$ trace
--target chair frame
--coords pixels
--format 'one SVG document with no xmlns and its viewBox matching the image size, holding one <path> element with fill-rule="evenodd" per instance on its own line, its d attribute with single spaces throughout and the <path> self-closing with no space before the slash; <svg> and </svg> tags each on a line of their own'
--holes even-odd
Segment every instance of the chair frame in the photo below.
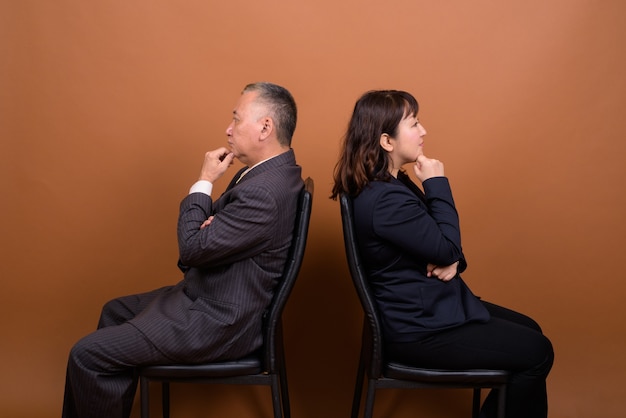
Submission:
<svg viewBox="0 0 626 418">
<path fill-rule="evenodd" d="M 314 181 L 309 177 L 304 182 L 304 186 L 299 196 L 294 233 L 283 275 L 275 290 L 272 301 L 264 315 L 263 335 L 264 341 L 262 348 L 253 354 L 239 360 L 196 364 L 153 365 L 140 368 L 138 372 L 140 382 L 141 418 L 149 418 L 149 383 L 154 380 L 162 383 L 162 413 L 164 418 L 170 418 L 170 382 L 254 385 L 262 385 L 271 387 L 273 409 L 275 418 L 290 418 L 290 409 L 285 360 L 282 321 L 282 313 L 300 270 L 304 255 L 308 234 L 314 188 Z"/>
<path fill-rule="evenodd" d="M 473 388 L 472 415 L 475 418 L 479 416 L 482 388 L 490 388 L 498 390 L 498 418 L 504 418 L 505 409 L 506 386 L 510 372 L 500 370 L 485 370 L 481 369 L 465 370 L 448 370 L 417 368 L 386 361 L 384 357 L 384 346 L 382 330 L 379 314 L 360 258 L 354 227 L 353 206 L 351 198 L 345 194 L 339 195 L 345 250 L 350 273 L 364 312 L 364 318 L 361 349 L 351 415 L 352 418 L 358 418 L 360 410 L 362 394 L 365 388 L 366 395 L 364 417 L 371 418 L 373 414 L 375 396 L 377 389 L 392 388 Z"/>
</svg>

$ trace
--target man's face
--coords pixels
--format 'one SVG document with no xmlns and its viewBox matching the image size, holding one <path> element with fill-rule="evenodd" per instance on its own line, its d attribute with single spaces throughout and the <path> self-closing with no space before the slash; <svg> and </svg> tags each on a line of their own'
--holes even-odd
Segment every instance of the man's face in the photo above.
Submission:
<svg viewBox="0 0 626 418">
<path fill-rule="evenodd" d="M 233 118 L 226 130 L 228 146 L 238 160 L 247 165 L 251 165 L 255 160 L 256 152 L 258 148 L 266 110 L 264 105 L 256 101 L 258 93 L 254 91 L 250 91 L 242 94 L 236 104 L 233 114 Z"/>
</svg>

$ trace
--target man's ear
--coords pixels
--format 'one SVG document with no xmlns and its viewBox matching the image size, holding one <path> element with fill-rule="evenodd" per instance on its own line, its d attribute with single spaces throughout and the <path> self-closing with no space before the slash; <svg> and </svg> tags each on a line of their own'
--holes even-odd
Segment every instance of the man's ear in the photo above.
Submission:
<svg viewBox="0 0 626 418">
<path fill-rule="evenodd" d="M 264 140 L 268 138 L 274 131 L 274 123 L 272 118 L 268 117 L 264 117 L 261 122 L 262 126 L 260 136 L 261 140 Z"/>
<path fill-rule="evenodd" d="M 380 137 L 379 141 L 380 145 L 385 151 L 389 152 L 393 151 L 394 146 L 390 139 L 392 139 L 387 133 L 383 133 Z"/>
</svg>

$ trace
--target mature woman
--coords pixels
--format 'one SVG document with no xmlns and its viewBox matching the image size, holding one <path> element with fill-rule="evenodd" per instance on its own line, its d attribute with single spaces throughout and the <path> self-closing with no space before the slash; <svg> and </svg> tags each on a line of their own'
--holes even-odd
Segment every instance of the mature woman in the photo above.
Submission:
<svg viewBox="0 0 626 418">
<path fill-rule="evenodd" d="M 423 154 L 425 130 L 418 118 L 418 103 L 412 95 L 402 91 L 388 90 L 367 92 L 356 103 L 334 174 L 333 200 L 340 194 L 347 194 L 353 199 L 355 228 L 360 250 L 381 316 L 385 338 L 385 354 L 390 359 L 419 367 L 454 369 L 504 369 L 512 372 L 507 392 L 507 417 L 534 418 L 547 417 L 546 379 L 553 362 L 553 348 L 535 320 L 511 310 L 479 300 L 470 290 L 460 276 L 467 264 L 462 251 L 458 216 L 442 163 Z M 489 395 L 481 412 L 484 417 L 495 416 L 496 397 Z M 402 167 L 409 164 L 422 188 L 411 181 Z"/>
</svg>

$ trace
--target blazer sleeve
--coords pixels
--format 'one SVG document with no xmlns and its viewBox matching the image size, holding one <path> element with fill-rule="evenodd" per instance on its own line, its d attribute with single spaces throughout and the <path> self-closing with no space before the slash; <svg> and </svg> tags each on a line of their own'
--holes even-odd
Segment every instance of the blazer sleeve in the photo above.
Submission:
<svg viewBox="0 0 626 418">
<path fill-rule="evenodd" d="M 219 212 L 214 214 L 215 218 L 208 227 L 200 230 L 200 226 L 212 213 L 213 202 L 210 197 L 201 193 L 191 193 L 181 203 L 178 225 L 178 239 L 180 263 L 188 267 L 213 266 L 228 264 L 253 257 L 267 248 L 274 229 L 278 205 L 274 196 L 265 187 L 241 187 L 236 193 L 232 193 L 229 202 Z"/>
<path fill-rule="evenodd" d="M 459 273 L 466 267 L 462 250 L 458 215 L 454 203 L 447 178 L 443 177 L 436 177 L 425 181 L 423 185 L 426 198 L 426 204 L 406 188 L 389 188 L 379 196 L 374 206 L 373 226 L 376 235 L 400 248 L 412 256 L 426 263 L 431 263 L 444 266 L 460 260 Z"/>
</svg>

